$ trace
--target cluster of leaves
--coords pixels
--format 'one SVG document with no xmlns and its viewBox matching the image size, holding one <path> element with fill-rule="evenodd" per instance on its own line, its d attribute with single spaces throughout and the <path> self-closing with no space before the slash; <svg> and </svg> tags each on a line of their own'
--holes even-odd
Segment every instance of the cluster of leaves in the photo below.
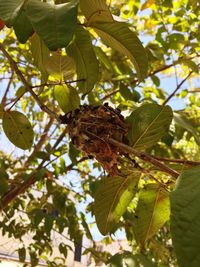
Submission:
<svg viewBox="0 0 200 267">
<path fill-rule="evenodd" d="M 199 16 L 200 9 L 198 1 L 186 0 L 182 1 L 160 0 L 135 1 L 71 0 L 40 1 L 36 0 L 0 0 L 0 19 L 1 39 L 0 48 L 1 80 L 4 91 L 1 95 L 0 114 L 3 132 L 18 149 L 12 154 L 1 153 L 0 166 L 0 189 L 2 217 L 0 223 L 2 233 L 20 240 L 21 244 L 18 250 L 19 258 L 23 262 L 30 258 L 31 266 L 36 266 L 41 259 L 51 266 L 66 266 L 65 260 L 70 249 L 69 241 L 79 245 L 84 234 L 91 242 L 91 247 L 84 249 L 86 254 L 90 254 L 96 263 L 103 262 L 111 266 L 166 266 L 195 267 L 200 264 L 198 251 L 199 237 L 199 170 L 200 118 L 199 111 L 200 99 L 197 94 L 196 79 L 198 74 L 200 53 Z M 130 127 L 128 135 L 129 145 L 124 148 L 130 157 L 121 156 L 118 176 L 108 177 L 97 162 L 90 160 L 73 146 L 68 137 L 65 127 L 60 124 L 59 115 L 76 109 L 81 104 L 99 105 L 107 101 L 122 110 Z M 103 235 L 111 234 L 111 239 L 104 238 L 101 243 L 112 242 L 117 230 L 123 229 L 131 250 L 111 255 L 109 251 L 99 253 L 88 223 L 89 219 L 93 214 L 99 230 Z M 60 257 L 54 260 L 54 246 L 51 235 L 56 232 L 60 239 L 59 245 Z M 166 103 L 175 98 L 185 104 L 183 110 L 172 110 Z M 25 246 L 25 239 L 30 233 L 32 237 L 31 243 Z M 77 203 L 88 206 L 84 211 L 79 209 Z M 163 81 L 166 77 L 170 81 L 165 88 Z M 185 90 L 179 91 L 184 83 L 188 85 Z M 177 81 L 174 89 L 172 79 Z M 178 263 L 175 256 L 173 246 L 175 247 Z M 179 175 L 178 182 L 175 188 L 175 181 Z"/>
</svg>

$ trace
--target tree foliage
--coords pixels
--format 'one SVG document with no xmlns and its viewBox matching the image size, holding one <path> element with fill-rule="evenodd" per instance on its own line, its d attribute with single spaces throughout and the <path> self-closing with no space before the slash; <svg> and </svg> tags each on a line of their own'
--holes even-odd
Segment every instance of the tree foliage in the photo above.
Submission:
<svg viewBox="0 0 200 267">
<path fill-rule="evenodd" d="M 0 0 L 0 41 L 1 87 L 0 119 L 2 133 L 6 135 L 1 142 L 0 174 L 1 218 L 0 225 L 2 233 L 20 240 L 22 245 L 18 250 L 19 258 L 23 263 L 29 257 L 33 267 L 42 259 L 50 266 L 63 266 L 69 247 L 63 240 L 59 243 L 60 259 L 53 259 L 52 233 L 55 232 L 79 245 L 84 234 L 91 242 L 91 246 L 83 249 L 85 254 L 90 254 L 96 262 L 100 261 L 110 266 L 186 266 L 195 267 L 200 265 L 199 251 L 199 157 L 200 101 L 198 84 L 200 48 L 200 6 L 198 1 L 192 0 L 177 1 L 165 0 L 128 1 L 82 0 L 57 0 L 53 1 L 23 0 Z M 99 253 L 95 241 L 96 235 L 88 224 L 96 224 L 101 234 L 111 236 L 102 238 L 102 243 L 112 242 L 120 229 L 131 247 L 129 252 L 125 250 L 112 256 L 109 251 Z M 75 128 L 69 138 L 69 120 L 78 116 L 80 123 L 91 123 L 91 128 L 87 125 L 83 136 Z M 31 232 L 33 239 L 27 247 L 24 243 L 24 237 Z M 14 152 L 8 154 L 3 143 L 15 147 Z M 102 133 L 101 122 L 111 128 Z M 79 114 L 84 111 L 90 120 L 86 121 Z M 84 137 L 84 145 L 74 146 Z M 102 120 L 108 117 L 104 114 L 113 114 L 110 119 Z M 93 151 L 94 140 L 99 140 Z M 85 153 L 77 148 L 94 153 Z M 111 123 L 116 122 L 114 131 Z"/>
</svg>

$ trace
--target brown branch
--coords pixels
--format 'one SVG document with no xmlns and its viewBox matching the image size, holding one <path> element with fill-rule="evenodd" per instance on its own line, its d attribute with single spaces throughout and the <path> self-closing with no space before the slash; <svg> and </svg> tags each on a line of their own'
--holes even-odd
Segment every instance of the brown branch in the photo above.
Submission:
<svg viewBox="0 0 200 267">
<path fill-rule="evenodd" d="M 174 159 L 164 158 L 156 156 L 151 156 L 154 158 L 161 161 L 166 162 L 178 163 L 187 165 L 192 166 L 198 166 L 200 165 L 200 161 L 194 161 L 182 159 Z"/>
<path fill-rule="evenodd" d="M 155 75 L 156 74 L 164 71 L 179 64 L 181 64 L 181 59 L 180 59 L 176 61 L 175 61 L 172 63 L 168 65 L 165 65 L 149 73 L 147 77 L 150 77 Z M 119 89 L 115 89 L 115 90 L 104 96 L 101 100 L 102 101 L 106 100 L 107 99 L 118 92 L 119 92 Z M 190 60 L 195 58 L 200 57 L 200 55 L 196 55 L 191 57 L 185 58 Z M 136 79 L 130 82 L 131 85 L 135 85 L 138 81 L 138 79 Z"/>
<path fill-rule="evenodd" d="M 50 117 L 49 121 L 46 125 L 42 134 L 39 141 L 38 142 L 35 146 L 33 151 L 29 157 L 28 158 L 24 165 L 24 169 L 26 169 L 29 165 L 30 163 L 34 158 L 37 152 L 40 151 L 40 150 L 45 142 L 48 136 L 48 133 L 54 121 L 54 118 L 52 117 Z"/>
<path fill-rule="evenodd" d="M 6 50 L 4 47 L 4 46 L 1 42 L 0 44 L 0 50 L 2 51 L 4 55 L 8 60 L 12 69 L 14 70 L 18 77 L 21 81 L 27 90 L 35 100 L 39 106 L 43 111 L 47 113 L 52 117 L 56 118 L 59 122 L 59 116 L 58 118 L 57 114 L 52 111 L 45 105 L 42 102 L 32 89 L 28 82 L 25 78 L 21 71 L 19 69 L 17 65 L 17 64 Z"/>
<path fill-rule="evenodd" d="M 110 137 L 107 141 L 111 144 L 119 148 L 120 148 L 120 150 L 126 153 L 132 154 L 136 156 L 142 160 L 155 166 L 161 170 L 162 171 L 167 173 L 173 177 L 176 178 L 179 176 L 179 173 L 174 170 L 170 168 L 166 165 L 162 163 L 156 159 L 149 155 L 144 152 L 139 151 L 129 146 L 119 142 L 111 138 Z"/>
<path fill-rule="evenodd" d="M 33 184 L 35 183 L 38 177 L 37 172 L 42 168 L 45 161 L 46 160 L 43 160 L 38 167 L 35 172 L 33 172 L 31 176 L 28 179 L 21 183 L 17 186 L 8 191 L 2 198 L 0 202 L 0 211 L 1 211 L 7 207 L 9 203 L 10 203 L 17 198 L 20 194 L 25 192 L 27 188 L 28 188 Z"/>
<path fill-rule="evenodd" d="M 28 188 L 36 182 L 38 178 L 38 171 L 44 168 L 44 164 L 46 161 L 44 158 L 35 171 L 30 175 L 28 179 L 20 183 L 14 187 L 13 187 L 1 198 L 0 203 L 0 211 L 2 211 L 4 209 L 21 194 L 25 192 Z M 62 140 L 66 134 L 66 129 L 65 129 L 60 136 L 52 148 L 52 151 L 56 149 L 57 146 Z M 24 173 L 20 173 L 20 176 L 24 175 L 22 174 Z"/>
<path fill-rule="evenodd" d="M 85 81 L 85 79 L 76 79 L 78 80 L 67 81 L 63 81 L 51 83 L 46 83 L 38 85 L 36 85 L 30 86 L 33 88 L 35 88 L 47 86 L 59 85 L 64 84 L 71 84 L 72 83 Z"/>
<path fill-rule="evenodd" d="M 2 98 L 2 99 L 1 103 L 4 107 L 7 99 L 7 95 L 10 89 L 11 84 L 13 79 L 14 74 L 12 71 L 12 74 L 7 85 L 5 92 Z"/>
<path fill-rule="evenodd" d="M 137 162 L 128 155 L 124 154 L 125 156 L 126 157 L 131 161 L 134 167 L 135 168 L 139 170 L 144 174 L 146 174 L 149 178 L 153 180 L 157 183 L 162 187 L 166 189 L 167 191 L 167 184 L 163 183 L 157 179 L 157 178 L 152 175 L 150 170 L 148 169 L 146 169 L 140 166 L 138 162 Z"/>
<path fill-rule="evenodd" d="M 166 105 L 172 97 L 174 97 L 177 92 L 181 87 L 184 83 L 185 82 L 186 82 L 189 77 L 190 77 L 193 72 L 194 71 L 190 71 L 186 77 L 178 84 L 176 88 L 167 98 L 164 102 L 163 105 Z"/>
</svg>

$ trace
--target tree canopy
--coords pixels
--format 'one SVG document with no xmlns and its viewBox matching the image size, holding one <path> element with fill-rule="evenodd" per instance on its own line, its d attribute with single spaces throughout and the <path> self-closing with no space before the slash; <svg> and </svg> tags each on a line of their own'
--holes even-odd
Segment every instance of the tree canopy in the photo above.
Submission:
<svg viewBox="0 0 200 267">
<path fill-rule="evenodd" d="M 23 262 L 30 256 L 31 266 L 36 266 L 41 258 L 50 266 L 63 266 L 69 247 L 64 241 L 59 244 L 60 259 L 48 259 L 53 252 L 52 239 L 52 232 L 62 235 L 67 230 L 66 238 L 78 245 L 84 235 L 91 241 L 91 247 L 84 247 L 84 254 L 90 254 L 96 263 L 102 262 L 110 266 L 165 266 L 196 267 L 200 265 L 199 250 L 200 228 L 200 179 L 200 133 L 199 61 L 200 55 L 200 5 L 198 0 L 138 0 L 134 1 L 128 0 L 0 0 L 0 75 L 1 85 L 0 94 L 1 100 L 0 107 L 1 139 L 0 178 L 1 216 L 0 225 L 2 233 L 20 240 L 22 245 L 18 248 L 19 258 Z M 98 252 L 92 227 L 95 223 L 103 237 L 101 243 L 112 243 L 120 229 L 132 249 L 111 255 L 109 251 Z M 28 232 L 34 237 L 27 247 L 23 242 L 23 238 Z M 11 152 L 5 146 L 15 145 Z"/>
</svg>

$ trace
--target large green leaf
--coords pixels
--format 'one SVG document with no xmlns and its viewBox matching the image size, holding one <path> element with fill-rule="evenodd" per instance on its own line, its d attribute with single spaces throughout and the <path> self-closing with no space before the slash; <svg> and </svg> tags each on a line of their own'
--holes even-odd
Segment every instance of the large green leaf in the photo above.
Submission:
<svg viewBox="0 0 200 267">
<path fill-rule="evenodd" d="M 199 267 L 200 265 L 200 206 L 200 167 L 198 166 L 183 172 L 178 179 L 176 188 L 171 194 L 170 198 L 171 202 L 171 228 L 173 244 L 174 245 L 180 267 Z"/>
<path fill-rule="evenodd" d="M 77 1 L 72 1 L 69 3 L 57 5 L 46 3 L 35 0 L 29 0 L 26 6 L 26 14 L 38 35 L 42 38 L 44 42 L 50 50 L 56 50 L 59 48 L 66 47 L 72 39 L 77 22 Z"/>
<path fill-rule="evenodd" d="M 9 27 L 13 26 L 14 23 L 25 1 L 26 0 L 0 0 L 0 17 L 6 24 Z"/>
<path fill-rule="evenodd" d="M 88 0 L 79 0 L 81 10 L 86 18 L 88 23 L 90 23 L 96 21 L 105 21 L 103 22 L 113 21 L 113 18 L 111 13 L 107 5 L 105 0 L 92 0 L 94 1 Z"/>
<path fill-rule="evenodd" d="M 78 83 L 79 88 L 82 92 L 86 93 L 92 90 L 99 77 L 99 65 L 95 54 L 93 49 L 91 40 L 88 31 L 83 28 L 83 27 L 80 26 L 76 28 L 75 37 L 73 42 L 66 50 L 67 53 L 75 60 L 77 73 L 77 79 L 85 79 L 85 81 L 82 81 Z"/>
<path fill-rule="evenodd" d="M 137 189 L 137 185 L 140 177 L 140 172 L 134 170 L 132 173 L 126 176 L 121 177 L 123 176 L 104 177 L 101 182 L 97 190 L 95 195 L 94 212 L 96 218 L 96 222 L 99 229 L 102 234 L 105 235 L 112 230 L 114 226 L 118 223 L 121 217 L 125 211 L 130 202 L 133 198 L 135 194 Z"/>
<path fill-rule="evenodd" d="M 162 136 L 165 135 L 168 130 L 170 124 L 173 116 L 172 109 L 168 106 L 161 106 L 157 104 L 146 104 L 134 110 L 132 114 L 127 118 L 127 122 L 131 125 L 128 136 L 129 137 L 130 145 L 138 149 L 144 149 L 153 145 L 157 143 Z"/>
<path fill-rule="evenodd" d="M 176 124 L 183 128 L 187 131 L 191 133 L 194 137 L 198 145 L 200 145 L 200 137 L 199 132 L 195 129 L 190 121 L 186 118 L 177 113 L 174 113 L 174 120 Z"/>
<path fill-rule="evenodd" d="M 46 67 L 46 63 L 50 55 L 50 51 L 49 50 L 39 36 L 35 33 L 30 39 L 30 49 L 32 53 L 33 58 L 35 66 L 37 66 L 43 76 L 43 77 L 47 78 L 48 77 L 48 73 Z"/>
<path fill-rule="evenodd" d="M 15 31 L 15 33 L 20 43 L 25 43 L 28 39 L 33 33 L 33 28 L 27 17 L 24 8 L 19 14 L 14 23 L 13 27 Z"/>
<path fill-rule="evenodd" d="M 74 110 L 79 107 L 80 103 L 80 99 L 78 94 L 76 90 L 73 87 L 65 85 L 56 85 L 54 89 L 54 93 L 55 97 L 58 102 L 58 103 L 62 110 L 66 113 L 70 111 Z"/>
<path fill-rule="evenodd" d="M 129 58 L 132 62 L 133 63 L 140 81 L 144 79 L 146 77 L 148 68 L 148 60 L 145 49 L 142 45 L 142 44 L 134 32 L 129 29 L 128 24 L 114 21 L 115 22 L 94 22 L 89 25 L 93 28 L 106 44 L 113 48 L 117 50 Z"/>
<path fill-rule="evenodd" d="M 5 112 L 3 116 L 3 129 L 6 135 L 11 142 L 16 146 L 22 149 L 28 149 L 32 146 L 33 140 L 34 135 L 32 127 L 29 121 L 25 115 L 17 111 L 12 111 L 8 112 Z"/>
<path fill-rule="evenodd" d="M 148 184 L 145 188 L 141 190 L 139 195 L 139 199 L 135 215 L 135 220 L 133 226 L 134 231 L 136 240 L 141 246 L 144 246 L 145 242 L 150 238 L 157 233 L 157 232 L 164 224 L 168 220 L 170 215 L 169 198 L 169 193 L 157 184 Z"/>
</svg>

